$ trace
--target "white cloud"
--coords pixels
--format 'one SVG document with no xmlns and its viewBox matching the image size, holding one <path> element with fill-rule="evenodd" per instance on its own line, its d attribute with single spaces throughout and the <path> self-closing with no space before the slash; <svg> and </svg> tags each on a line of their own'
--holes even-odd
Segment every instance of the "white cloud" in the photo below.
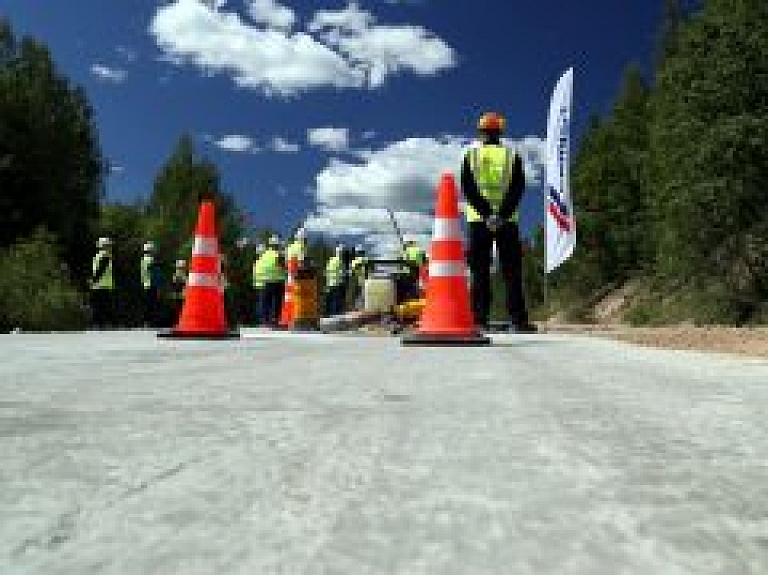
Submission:
<svg viewBox="0 0 768 575">
<path fill-rule="evenodd" d="M 245 135 L 233 134 L 229 135 L 223 136 L 214 141 L 214 145 L 220 149 L 225 151 L 242 153 L 247 152 L 253 153 L 258 151 L 258 149 L 251 138 Z"/>
<path fill-rule="evenodd" d="M 298 152 L 300 148 L 298 144 L 289 142 L 280 136 L 276 136 L 270 141 L 269 148 L 274 151 L 280 153 L 294 153 Z"/>
<path fill-rule="evenodd" d="M 309 32 L 319 33 L 321 37 L 328 45 L 332 46 L 357 68 L 365 70 L 368 84 L 372 87 L 380 87 L 388 75 L 405 70 L 421 75 L 432 75 L 457 64 L 454 49 L 422 27 L 406 25 L 399 26 L 377 25 L 374 16 L 368 12 L 360 10 L 354 2 L 341 11 L 318 11 L 308 26 Z"/>
<path fill-rule="evenodd" d="M 288 36 L 280 31 L 249 26 L 235 13 L 212 10 L 197 0 L 177 0 L 158 9 L 151 24 L 150 31 L 166 57 L 173 63 L 189 63 L 209 73 L 228 73 L 238 87 L 261 89 L 270 94 L 290 95 L 306 89 L 329 86 L 340 87 L 360 87 L 364 81 L 364 74 L 351 68 L 340 55 L 301 32 Z"/>
<path fill-rule="evenodd" d="M 123 82 L 126 77 L 126 71 L 121 69 L 111 68 L 98 64 L 93 64 L 90 69 L 92 74 L 105 81 L 118 84 Z"/>
<path fill-rule="evenodd" d="M 454 136 L 444 136 L 440 138 L 409 138 L 372 151 L 357 151 L 357 161 L 341 161 L 335 158 L 316 176 L 315 197 L 317 212 L 308 218 L 306 225 L 314 231 L 334 236 L 366 236 L 375 245 L 391 241 L 394 232 L 386 208 L 394 209 L 401 232 L 426 246 L 429 242 L 436 187 L 443 173 L 451 172 L 459 184 L 461 163 L 464 151 L 472 143 L 470 139 Z M 529 186 L 540 184 L 543 165 L 543 141 L 535 136 L 504 142 L 519 152 L 523 159 Z M 380 246 L 375 249 L 386 249 Z"/>
<path fill-rule="evenodd" d="M 222 2 L 206 3 L 196 0 L 175 0 L 158 8 L 149 29 L 166 60 L 177 65 L 190 64 L 209 74 L 220 73 L 230 75 L 237 86 L 262 90 L 268 94 L 293 95 L 309 89 L 323 87 L 350 88 L 379 87 L 390 74 L 406 71 L 421 75 L 430 75 L 455 65 L 454 50 L 425 29 L 417 26 L 376 26 L 373 15 L 359 9 L 355 3 L 340 11 L 317 11 L 308 28 L 309 33 L 289 31 L 296 21 L 294 12 L 272 0 L 249 0 L 251 16 L 258 25 L 249 25 L 236 12 L 222 10 Z"/>
<path fill-rule="evenodd" d="M 291 30 L 296 20 L 294 11 L 284 6 L 279 5 L 273 0 L 250 0 L 249 7 L 249 15 L 254 22 L 267 25 L 268 27 L 287 31 Z"/>
<path fill-rule="evenodd" d="M 308 142 L 312 145 L 332 151 L 345 151 L 348 147 L 348 128 L 343 128 L 323 127 L 321 128 L 311 129 L 307 130 L 307 136 Z"/>
<path fill-rule="evenodd" d="M 374 23 L 374 17 L 368 12 L 361 10 L 355 2 L 351 2 L 347 7 L 341 10 L 321 10 L 315 13 L 314 17 L 307 27 L 310 32 L 319 32 L 325 29 L 337 29 L 355 32 L 362 32 Z"/>
</svg>

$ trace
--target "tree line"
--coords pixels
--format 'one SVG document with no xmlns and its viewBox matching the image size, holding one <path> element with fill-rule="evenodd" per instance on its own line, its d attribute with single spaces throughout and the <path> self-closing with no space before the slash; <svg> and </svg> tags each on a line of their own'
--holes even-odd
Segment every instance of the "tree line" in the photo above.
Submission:
<svg viewBox="0 0 768 575">
<path fill-rule="evenodd" d="M 583 313 L 596 295 L 632 280 L 644 287 L 627 319 L 637 323 L 662 323 L 682 320 L 736 324 L 768 321 L 768 276 L 768 66 L 768 3 L 763 0 L 707 0 L 683 7 L 678 0 L 667 0 L 652 78 L 646 79 L 636 66 L 628 66 L 610 114 L 591 120 L 574 157 L 571 172 L 578 233 L 576 253 L 550 278 L 553 304 Z"/>
</svg>

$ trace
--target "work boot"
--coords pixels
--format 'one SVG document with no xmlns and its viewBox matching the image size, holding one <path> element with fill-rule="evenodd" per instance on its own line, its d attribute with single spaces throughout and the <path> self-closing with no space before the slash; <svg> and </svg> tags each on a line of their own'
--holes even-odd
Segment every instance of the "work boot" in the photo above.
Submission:
<svg viewBox="0 0 768 575">
<path fill-rule="evenodd" d="M 528 322 L 525 322 L 517 324 L 512 324 L 509 329 L 510 332 L 515 333 L 537 333 L 538 329 L 536 325 L 532 323 Z"/>
</svg>

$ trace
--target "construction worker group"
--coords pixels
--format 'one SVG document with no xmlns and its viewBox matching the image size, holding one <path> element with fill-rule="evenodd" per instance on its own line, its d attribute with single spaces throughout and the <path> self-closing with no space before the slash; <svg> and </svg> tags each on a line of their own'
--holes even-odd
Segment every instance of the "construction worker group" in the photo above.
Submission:
<svg viewBox="0 0 768 575">
<path fill-rule="evenodd" d="M 503 145 L 501 137 L 505 129 L 505 119 L 499 114 L 491 112 L 482 115 L 477 123 L 478 143 L 465 151 L 461 167 L 461 190 L 465 198 L 468 235 L 467 261 L 469 273 L 471 305 L 476 325 L 482 329 L 489 329 L 491 305 L 491 270 L 493 246 L 498 254 L 506 290 L 506 308 L 512 328 L 521 332 L 532 332 L 536 329 L 529 319 L 525 303 L 522 276 L 522 252 L 518 224 L 519 204 L 526 184 L 521 157 Z M 270 236 L 265 245 L 256 245 L 250 289 L 251 325 L 278 327 L 290 272 L 288 262 L 296 261 L 303 266 L 309 266 L 307 232 L 301 227 L 285 248 L 277 235 Z M 363 287 L 373 262 L 360 244 L 351 253 L 344 245 L 337 245 L 322 269 L 314 268 L 324 279 L 324 313 L 333 316 L 363 305 Z M 98 327 L 115 326 L 115 281 L 113 269 L 112 242 L 109 237 L 98 239 L 90 283 L 93 324 Z M 143 291 L 143 317 L 145 326 L 155 327 L 161 322 L 159 287 L 161 282 L 154 242 L 144 243 L 138 270 Z M 405 264 L 400 271 L 409 280 L 401 283 L 407 287 L 405 297 L 417 298 L 423 285 L 423 273 L 427 268 L 427 253 L 412 240 L 404 245 L 399 258 Z M 182 304 L 187 277 L 187 260 L 179 259 L 175 263 L 169 289 L 174 312 L 177 316 Z M 228 280 L 224 268 L 222 275 L 223 288 Z"/>
</svg>

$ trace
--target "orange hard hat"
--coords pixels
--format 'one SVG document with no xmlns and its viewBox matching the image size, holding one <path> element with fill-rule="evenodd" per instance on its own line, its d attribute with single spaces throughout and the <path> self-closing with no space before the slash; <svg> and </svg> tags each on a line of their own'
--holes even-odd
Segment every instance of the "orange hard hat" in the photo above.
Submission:
<svg viewBox="0 0 768 575">
<path fill-rule="evenodd" d="M 502 132 L 504 131 L 506 122 L 503 116 L 495 112 L 487 112 L 482 114 L 478 122 L 477 127 L 478 131 L 491 131 Z"/>
</svg>

